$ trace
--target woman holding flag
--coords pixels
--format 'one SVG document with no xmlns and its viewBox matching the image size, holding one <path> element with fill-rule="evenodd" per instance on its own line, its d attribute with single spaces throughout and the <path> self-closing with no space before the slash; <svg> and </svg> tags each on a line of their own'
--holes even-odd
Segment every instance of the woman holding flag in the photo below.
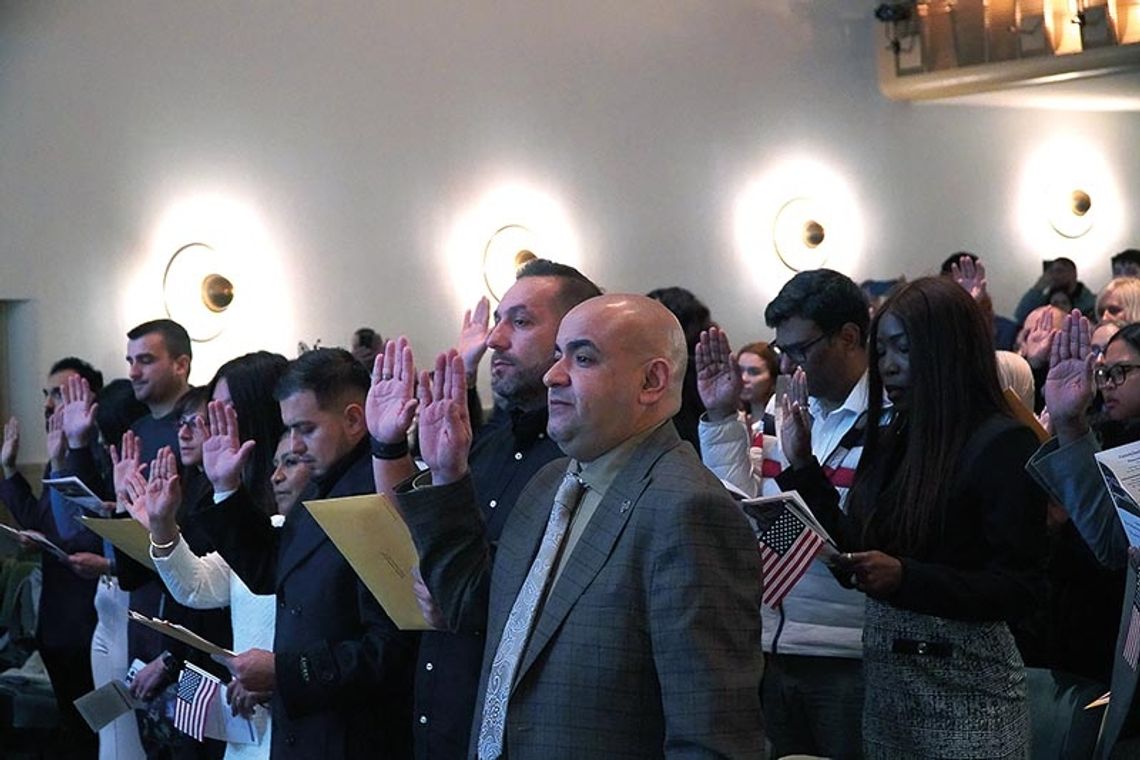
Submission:
<svg viewBox="0 0 1140 760">
<path fill-rule="evenodd" d="M 922 278 L 903 287 L 882 305 L 870 327 L 870 419 L 884 422 L 867 430 L 867 442 L 844 515 L 836 495 L 810 451 L 810 420 L 805 406 L 783 399 L 782 443 L 792 467 L 778 478 L 783 489 L 799 491 L 841 550 L 834 572 L 841 582 L 866 593 L 864 750 L 867 757 L 1028 757 L 1030 732 L 1024 668 L 1008 624 L 1032 611 L 1044 594 L 1045 498 L 1023 468 L 1037 446 L 1035 435 L 1012 417 L 998 382 L 991 332 L 976 302 L 949 278 Z M 884 395 L 894 410 L 883 416 Z"/>
</svg>

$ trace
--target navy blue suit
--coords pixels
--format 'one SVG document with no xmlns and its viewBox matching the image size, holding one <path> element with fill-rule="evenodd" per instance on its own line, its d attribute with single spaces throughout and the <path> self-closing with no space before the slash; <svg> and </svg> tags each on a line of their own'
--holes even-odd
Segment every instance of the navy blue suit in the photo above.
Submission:
<svg viewBox="0 0 1140 760">
<path fill-rule="evenodd" d="M 277 684 L 271 705 L 273 721 L 271 757 L 374 758 L 406 758 L 412 755 L 411 719 L 412 681 L 418 635 L 399 631 L 302 503 L 293 507 L 283 528 L 275 529 L 244 488 L 200 513 L 200 526 L 209 533 L 215 548 L 255 594 L 276 593 L 277 609 L 274 647 Z M 375 492 L 367 437 L 324 477 L 313 482 L 303 498 L 311 500 Z"/>
</svg>

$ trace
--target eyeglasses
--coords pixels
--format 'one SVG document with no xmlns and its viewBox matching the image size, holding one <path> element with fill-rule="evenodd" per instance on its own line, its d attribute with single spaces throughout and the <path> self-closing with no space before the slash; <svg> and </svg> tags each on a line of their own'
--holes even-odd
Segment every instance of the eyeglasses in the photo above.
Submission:
<svg viewBox="0 0 1140 760">
<path fill-rule="evenodd" d="M 830 334 L 825 332 L 813 339 L 785 345 L 781 345 L 777 343 L 771 343 L 770 346 L 779 353 L 785 356 L 794 364 L 801 364 L 805 361 L 808 350 L 821 341 L 828 337 Z"/>
<path fill-rule="evenodd" d="M 62 388 L 59 386 L 49 389 L 44 388 L 42 391 L 45 400 L 49 398 L 58 403 L 62 400 Z"/>
<path fill-rule="evenodd" d="M 1098 388 L 1111 387 L 1117 387 L 1125 382 L 1130 372 L 1135 369 L 1140 369 L 1140 364 L 1124 363 L 1118 363 L 1113 365 L 1097 368 L 1094 372 L 1094 379 Z"/>
<path fill-rule="evenodd" d="M 204 417 L 200 414 L 188 414 L 179 418 L 177 426 L 179 429 L 184 426 L 189 426 L 192 430 L 197 428 L 198 424 L 204 424 Z"/>
</svg>

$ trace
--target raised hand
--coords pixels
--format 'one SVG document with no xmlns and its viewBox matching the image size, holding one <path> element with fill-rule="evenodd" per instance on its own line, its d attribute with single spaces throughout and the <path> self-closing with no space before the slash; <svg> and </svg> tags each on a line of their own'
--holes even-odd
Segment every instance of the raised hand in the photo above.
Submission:
<svg viewBox="0 0 1140 760">
<path fill-rule="evenodd" d="M 150 468 L 146 491 L 147 495 L 145 507 L 149 520 L 148 527 L 154 544 L 166 544 L 175 540 L 179 534 L 176 519 L 177 512 L 182 500 L 182 496 L 176 460 L 171 448 L 167 446 L 160 449 Z"/>
<path fill-rule="evenodd" d="M 1041 367 L 1047 365 L 1050 361 L 1053 338 L 1057 331 L 1054 326 L 1053 308 L 1043 310 L 1026 333 L 1021 346 L 1020 353 L 1032 367 Z"/>
<path fill-rule="evenodd" d="M 5 479 L 15 474 L 19 447 L 20 433 L 19 421 L 13 416 L 4 426 L 2 447 L 0 447 L 0 462 L 2 466 Z"/>
<path fill-rule="evenodd" d="M 94 395 L 86 379 L 73 374 L 61 387 L 61 400 L 63 411 L 63 430 L 67 438 L 69 447 L 75 449 L 87 447 L 95 428 L 95 416 L 98 406 L 94 401 Z"/>
<path fill-rule="evenodd" d="M 479 364 L 487 348 L 486 342 L 490 334 L 489 324 L 490 308 L 488 297 L 482 296 L 473 309 L 465 312 L 457 346 L 457 352 L 463 359 L 466 369 L 468 381 L 474 381 L 478 371 Z"/>
<path fill-rule="evenodd" d="M 736 358 L 731 352 L 726 334 L 716 326 L 700 333 L 699 342 L 695 348 L 695 359 L 698 392 L 712 422 L 735 415 L 740 403 L 740 395 L 743 388 L 743 382 Z"/>
<path fill-rule="evenodd" d="M 126 485 L 129 478 L 136 474 L 141 474 L 144 466 L 141 462 L 141 443 L 137 435 L 133 431 L 127 430 L 121 440 L 121 446 L 118 450 L 113 444 L 108 448 L 113 467 L 113 483 L 116 497 L 121 499 L 126 490 Z M 66 411 L 65 413 L 65 428 L 66 426 Z"/>
<path fill-rule="evenodd" d="M 1044 387 L 1044 395 L 1053 425 L 1063 442 L 1080 437 L 1087 431 L 1086 411 L 1094 395 L 1093 374 L 1093 364 L 1095 359 L 1090 350 L 1090 321 L 1075 309 L 1063 321 L 1060 331 L 1053 336 L 1049 370 Z"/>
<path fill-rule="evenodd" d="M 376 357 L 372 374 L 372 384 L 368 394 L 365 407 L 366 420 L 370 436 L 383 443 L 398 443 L 406 439 L 408 430 L 412 423 L 418 402 L 415 396 L 416 388 L 416 376 L 412 351 L 406 338 L 401 336 L 397 341 L 387 341 L 384 350 Z"/>
<path fill-rule="evenodd" d="M 62 408 L 57 408 L 47 420 L 46 453 L 52 472 L 60 472 L 65 468 L 66 464 L 67 441 L 63 429 L 63 412 Z"/>
<path fill-rule="evenodd" d="M 789 463 L 793 468 L 803 467 L 812 459 L 811 436 L 812 419 L 808 408 L 806 374 L 802 368 L 797 368 L 792 377 L 790 390 L 780 400 L 781 409 L 779 429 L 781 450 Z"/>
<path fill-rule="evenodd" d="M 955 282 L 961 286 L 975 301 L 979 301 L 986 295 L 987 289 L 986 273 L 984 265 L 980 259 L 976 262 L 968 256 L 962 255 L 958 262 L 951 264 L 951 275 Z"/>
<path fill-rule="evenodd" d="M 420 406 L 419 423 L 419 438 L 421 454 L 431 470 L 433 483 L 437 485 L 455 482 L 467 474 L 467 461 L 472 438 L 472 434 L 466 399 L 466 379 L 463 360 L 454 349 L 445 354 L 440 354 L 436 361 L 435 372 L 421 372 L 418 393 Z"/>
<path fill-rule="evenodd" d="M 218 401 L 211 401 L 207 406 L 209 432 L 202 445 L 203 468 L 216 493 L 235 491 L 240 487 L 243 468 L 251 455 L 255 445 L 253 440 L 241 443 L 238 432 L 238 422 L 236 410 L 230 404 Z"/>
<path fill-rule="evenodd" d="M 146 528 L 150 529 L 148 505 L 148 485 L 147 480 L 140 469 L 128 475 L 125 480 L 123 491 L 119 498 L 119 502 L 130 515 L 134 519 Z"/>
</svg>

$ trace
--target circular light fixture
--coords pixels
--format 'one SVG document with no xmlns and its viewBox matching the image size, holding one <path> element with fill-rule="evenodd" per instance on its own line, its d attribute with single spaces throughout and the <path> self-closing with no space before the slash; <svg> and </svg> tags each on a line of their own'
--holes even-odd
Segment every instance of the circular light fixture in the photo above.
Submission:
<svg viewBox="0 0 1140 760">
<path fill-rule="evenodd" d="M 1093 204 L 1090 194 L 1084 190 L 1079 188 L 1067 192 L 1054 190 L 1048 202 L 1050 206 L 1048 214 L 1049 223 L 1056 232 L 1065 238 L 1074 239 L 1082 237 L 1090 231 L 1094 223 Z"/>
<path fill-rule="evenodd" d="M 497 302 L 515 282 L 517 269 L 540 256 L 533 252 L 539 242 L 536 235 L 527 227 L 517 224 L 508 224 L 496 230 L 488 240 L 484 248 L 482 271 L 484 282 L 489 292 Z"/>
<path fill-rule="evenodd" d="M 209 341 L 220 334 L 225 325 L 224 314 L 233 302 L 235 289 L 231 280 L 219 272 L 224 270 L 224 261 L 215 249 L 203 243 L 190 243 L 178 249 L 167 264 L 163 279 L 164 304 L 168 316 L 185 327 L 192 340 L 199 342 Z"/>
<path fill-rule="evenodd" d="M 773 245 L 782 262 L 794 271 L 802 271 L 821 267 L 827 258 L 826 211 L 816 199 L 809 197 L 797 197 L 788 201 L 778 210 L 773 223 Z"/>
</svg>

